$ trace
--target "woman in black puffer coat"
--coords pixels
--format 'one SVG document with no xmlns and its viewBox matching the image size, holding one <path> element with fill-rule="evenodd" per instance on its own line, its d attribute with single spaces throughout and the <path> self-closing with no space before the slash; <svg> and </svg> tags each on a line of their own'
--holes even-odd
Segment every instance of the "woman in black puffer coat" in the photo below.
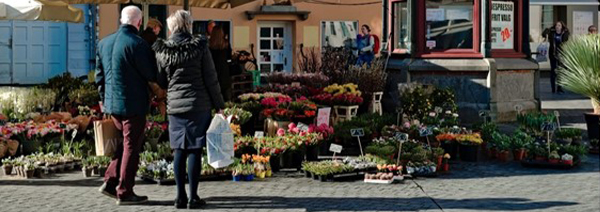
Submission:
<svg viewBox="0 0 600 212">
<path fill-rule="evenodd" d="M 202 148 L 206 142 L 206 133 L 211 121 L 211 110 L 216 109 L 220 112 L 224 107 L 224 102 L 221 92 L 216 72 L 206 39 L 191 35 L 192 20 L 189 12 L 180 9 L 167 19 L 168 27 L 172 34 L 168 41 L 158 40 L 153 46 L 156 53 L 159 70 L 158 82 L 163 89 L 167 89 L 167 112 L 169 116 L 169 132 L 171 149 L 174 149 L 174 169 L 177 187 L 177 196 L 175 202 L 176 208 L 198 208 L 205 204 L 197 194 L 201 166 Z M 188 174 L 190 195 L 188 197 L 185 189 L 186 159 L 188 160 Z"/>
</svg>

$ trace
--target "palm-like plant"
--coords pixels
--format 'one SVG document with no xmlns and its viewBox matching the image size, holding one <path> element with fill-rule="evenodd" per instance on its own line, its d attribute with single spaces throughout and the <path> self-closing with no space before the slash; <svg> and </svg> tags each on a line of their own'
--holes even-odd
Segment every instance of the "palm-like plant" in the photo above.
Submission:
<svg viewBox="0 0 600 212">
<path fill-rule="evenodd" d="M 563 49 L 561 53 L 562 66 L 562 70 L 559 74 L 559 84 L 563 86 L 570 91 L 584 95 L 592 99 L 595 114 L 600 114 L 600 35 L 589 35 L 583 36 L 575 37 L 563 45 Z"/>
</svg>

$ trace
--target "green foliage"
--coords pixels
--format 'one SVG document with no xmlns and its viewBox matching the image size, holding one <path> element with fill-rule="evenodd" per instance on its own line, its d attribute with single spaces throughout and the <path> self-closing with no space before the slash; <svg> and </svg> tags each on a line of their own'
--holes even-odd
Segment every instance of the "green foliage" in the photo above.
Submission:
<svg viewBox="0 0 600 212">
<path fill-rule="evenodd" d="M 549 154 L 548 158 L 551 159 L 560 159 L 560 156 L 557 151 L 553 151 Z"/>
<path fill-rule="evenodd" d="M 536 139 L 532 137 L 526 133 L 520 130 L 518 130 L 513 133 L 513 136 L 511 140 L 511 148 L 514 150 L 523 149 L 532 144 L 535 140 Z"/>
<path fill-rule="evenodd" d="M 556 138 L 563 139 L 564 139 L 573 138 L 571 139 L 581 138 L 582 134 L 582 130 L 581 129 L 573 128 L 562 128 L 562 129 L 555 132 L 555 134 Z"/>
<path fill-rule="evenodd" d="M 491 122 L 489 122 L 482 124 L 480 127 L 482 139 L 487 142 L 493 142 L 492 135 L 497 132 L 498 132 L 498 128 L 496 124 Z"/>
<path fill-rule="evenodd" d="M 352 166 L 337 162 L 333 161 L 321 161 L 319 162 L 306 162 L 302 165 L 303 169 L 304 170 L 313 173 L 313 174 L 322 176 L 325 175 L 335 174 L 348 172 L 354 170 Z"/>
<path fill-rule="evenodd" d="M 373 155 L 389 160 L 396 152 L 397 154 L 397 149 L 395 146 L 387 145 L 371 144 L 365 148 L 365 152 L 369 154 L 373 154 Z"/>
<path fill-rule="evenodd" d="M 586 146 L 580 145 L 566 145 L 560 147 L 562 153 L 563 152 L 571 155 L 575 158 L 577 158 L 582 159 L 586 157 L 588 152 L 588 148 Z"/>
<path fill-rule="evenodd" d="M 82 105 L 89 106 L 97 105 L 100 100 L 100 98 L 99 93 L 97 88 L 94 84 L 90 83 L 84 83 L 77 88 L 73 90 L 70 90 L 68 96 L 71 101 L 75 101 L 75 103 Z"/>
<path fill-rule="evenodd" d="M 380 133 L 384 126 L 393 124 L 395 122 L 394 117 L 386 114 L 382 116 L 377 114 L 367 113 L 369 114 L 363 114 L 349 121 L 345 121 L 337 124 L 334 127 L 334 133 L 335 137 L 343 139 L 348 140 L 352 139 L 350 132 L 351 129 L 359 128 L 363 128 L 366 137 L 374 133 Z"/>
<path fill-rule="evenodd" d="M 506 151 L 510 150 L 511 144 L 511 137 L 498 132 L 494 132 L 496 133 L 492 134 L 492 138 L 493 142 L 498 150 L 502 151 Z"/>
<path fill-rule="evenodd" d="M 587 36 L 576 36 L 571 39 L 562 46 L 561 57 L 562 69 L 559 73 L 559 84 L 571 91 L 588 97 L 592 99 L 596 107 L 600 107 L 600 60 L 597 59 L 600 58 L 600 35 L 589 35 Z"/>
<path fill-rule="evenodd" d="M 438 88 L 434 86 L 426 86 L 418 84 L 411 84 L 400 93 L 400 99 L 402 103 L 401 107 L 404 114 L 406 114 L 411 120 L 421 120 L 427 117 L 428 113 L 433 111 L 436 107 L 440 107 L 444 110 L 456 111 L 457 107 L 453 90 L 446 88 Z"/>
<path fill-rule="evenodd" d="M 432 148 L 432 157 L 435 158 L 445 155 L 443 154 L 445 153 L 443 148 L 442 148 L 436 147 L 438 148 Z"/>
<path fill-rule="evenodd" d="M 536 136 L 540 136 L 544 135 L 541 129 L 542 124 L 547 122 L 551 123 L 555 121 L 556 118 L 554 114 L 549 114 L 538 112 L 533 112 L 531 113 L 520 114 L 517 116 L 517 120 L 520 125 L 527 133 L 532 134 Z"/>
</svg>

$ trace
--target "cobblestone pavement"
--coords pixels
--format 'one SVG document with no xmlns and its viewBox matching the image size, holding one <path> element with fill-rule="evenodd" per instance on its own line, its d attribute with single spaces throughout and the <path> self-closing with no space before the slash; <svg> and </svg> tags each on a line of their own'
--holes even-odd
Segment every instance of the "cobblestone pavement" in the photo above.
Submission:
<svg viewBox="0 0 600 212">
<path fill-rule="evenodd" d="M 200 194 L 210 203 L 204 210 L 213 211 L 572 211 L 600 211 L 600 161 L 597 155 L 591 155 L 584 164 L 574 170 L 562 170 L 526 169 L 515 162 L 502 164 L 497 162 L 459 163 L 452 165 L 452 173 L 434 178 L 424 178 L 408 180 L 401 184 L 387 185 L 366 184 L 361 182 L 322 183 L 298 176 L 280 176 L 263 181 L 249 182 L 232 182 L 228 181 L 202 182 Z M 137 193 L 149 196 L 152 201 L 147 205 L 139 206 L 116 206 L 114 201 L 98 193 L 96 189 L 100 186 L 102 180 L 95 178 L 83 178 L 79 173 L 59 174 L 51 179 L 17 180 L 0 178 L 0 199 L 1 211 L 88 211 L 175 211 L 173 206 L 174 186 L 161 186 L 139 182 L 135 189 Z"/>
</svg>

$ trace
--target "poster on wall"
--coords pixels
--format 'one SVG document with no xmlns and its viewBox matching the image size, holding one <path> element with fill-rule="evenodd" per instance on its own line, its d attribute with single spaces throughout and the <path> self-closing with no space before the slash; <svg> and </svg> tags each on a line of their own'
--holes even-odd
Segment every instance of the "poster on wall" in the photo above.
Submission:
<svg viewBox="0 0 600 212">
<path fill-rule="evenodd" d="M 442 8 L 427 8 L 426 13 L 426 21 L 441 21 L 445 20 L 445 10 Z"/>
<path fill-rule="evenodd" d="M 573 14 L 573 24 L 574 22 L 573 31 L 574 35 L 583 35 L 587 34 L 588 27 L 592 25 L 593 25 L 593 12 L 578 11 L 574 11 Z"/>
<path fill-rule="evenodd" d="M 321 29 L 322 47 L 342 47 L 351 48 L 355 41 L 358 34 L 358 22 L 354 21 L 323 21 Z"/>
<path fill-rule="evenodd" d="M 492 49 L 514 49 L 514 12 L 515 10 L 513 2 L 497 1 L 492 1 L 492 12 L 491 25 L 492 29 L 491 31 Z"/>
</svg>

